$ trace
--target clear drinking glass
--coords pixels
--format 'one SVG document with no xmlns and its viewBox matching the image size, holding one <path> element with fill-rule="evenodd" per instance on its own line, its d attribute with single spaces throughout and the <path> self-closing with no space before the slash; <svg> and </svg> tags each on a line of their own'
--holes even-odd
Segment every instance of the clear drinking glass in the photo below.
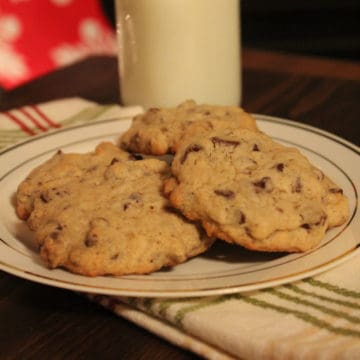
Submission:
<svg viewBox="0 0 360 360">
<path fill-rule="evenodd" d="M 240 0 L 116 0 L 117 32 L 119 51 L 119 67 L 121 100 L 124 105 L 141 105 L 145 108 L 157 106 L 174 106 L 187 99 L 193 99 L 199 103 L 208 103 L 222 105 L 241 105 L 241 85 Z"/>
</svg>

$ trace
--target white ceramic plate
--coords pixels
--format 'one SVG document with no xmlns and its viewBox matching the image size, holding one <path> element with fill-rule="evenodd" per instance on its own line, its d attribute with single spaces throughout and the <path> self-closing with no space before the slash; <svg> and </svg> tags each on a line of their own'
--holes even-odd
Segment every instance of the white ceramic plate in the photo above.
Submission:
<svg viewBox="0 0 360 360">
<path fill-rule="evenodd" d="M 17 276 L 48 285 L 80 291 L 113 295 L 165 297 L 177 297 L 210 295 L 249 291 L 283 284 L 314 275 L 331 268 L 360 253 L 360 217 L 358 212 L 359 174 L 359 148 L 346 141 L 324 131 L 294 122 L 256 114 L 259 127 L 276 140 L 286 145 L 298 147 L 314 164 L 341 186 L 350 200 L 350 218 L 346 224 L 328 232 L 321 244 L 314 250 L 300 254 L 271 254 L 251 252 L 238 247 L 219 242 L 208 252 L 170 270 L 159 271 L 150 275 L 115 277 L 99 277 L 91 278 L 73 274 L 62 269 L 48 270 L 38 255 L 32 240 L 32 234 L 27 228 L 26 224 L 17 218 L 14 209 L 14 196 L 17 186 L 34 167 L 47 159 L 60 148 L 66 152 L 86 152 L 92 150 L 99 141 L 117 139 L 120 131 L 126 130 L 130 123 L 130 119 L 111 119 L 96 123 L 91 123 L 48 133 L 40 137 L 30 139 L 5 150 L 0 157 L 0 269 Z"/>
</svg>

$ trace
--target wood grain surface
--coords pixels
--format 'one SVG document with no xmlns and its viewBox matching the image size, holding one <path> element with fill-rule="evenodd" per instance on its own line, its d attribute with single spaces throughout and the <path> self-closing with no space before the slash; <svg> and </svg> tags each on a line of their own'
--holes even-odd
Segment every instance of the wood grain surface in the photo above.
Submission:
<svg viewBox="0 0 360 360">
<path fill-rule="evenodd" d="M 125 320 L 114 315 L 76 293 L 34 283 L 0 272 L 0 360 L 25 359 L 159 359 L 197 359 L 196 355 L 174 346 L 169 343 Z M 243 106 L 247 111 L 282 117 L 306 123 L 334 133 L 358 145 L 360 141 L 360 64 L 300 57 L 255 50 L 245 49 L 243 63 Z M 116 58 L 108 57 L 95 57 L 62 69 L 31 82 L 10 92 L 2 94 L 0 101 L 0 111 L 19 106 L 65 97 L 78 96 L 104 103 L 118 102 L 119 96 Z"/>
</svg>

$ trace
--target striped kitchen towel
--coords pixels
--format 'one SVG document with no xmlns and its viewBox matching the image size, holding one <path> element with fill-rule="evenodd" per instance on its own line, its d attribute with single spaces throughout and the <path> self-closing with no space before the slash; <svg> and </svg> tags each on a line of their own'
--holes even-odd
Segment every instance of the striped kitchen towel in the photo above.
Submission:
<svg viewBox="0 0 360 360">
<path fill-rule="evenodd" d="M 89 298 L 115 313 L 139 325 L 177 345 L 190 350 L 205 358 L 218 359 L 360 359 L 360 251 L 350 260 L 322 274 L 289 284 L 249 293 L 239 293 L 216 296 L 189 298 L 156 298 L 120 297 L 89 294 Z M 123 108 L 117 105 L 101 105 L 79 98 L 70 98 L 37 105 L 31 105 L 5 112 L 0 113 L 0 148 L 47 131 L 56 131 L 58 127 L 70 126 L 84 122 L 135 114 L 141 111 L 139 107 Z"/>
<path fill-rule="evenodd" d="M 88 295 L 93 299 L 120 316 L 124 317 L 177 345 L 188 349 L 208 359 L 327 359 L 360 359 L 360 256 L 358 255 L 337 268 L 312 278 L 286 285 L 249 293 L 240 293 L 211 297 L 170 299 L 148 298 L 130 298 Z"/>
<path fill-rule="evenodd" d="M 80 98 L 68 98 L 48 102 L 40 104 L 32 104 L 0 113 L 0 148 L 10 145 L 18 141 L 23 140 L 29 136 L 33 136 L 41 134 L 45 132 L 55 130 L 61 127 L 70 126 L 85 122 L 95 121 L 99 121 L 103 119 L 115 118 L 119 113 L 123 116 L 132 116 L 137 113 L 142 111 L 140 107 L 128 107 L 124 108 L 114 104 L 102 105 Z"/>
</svg>

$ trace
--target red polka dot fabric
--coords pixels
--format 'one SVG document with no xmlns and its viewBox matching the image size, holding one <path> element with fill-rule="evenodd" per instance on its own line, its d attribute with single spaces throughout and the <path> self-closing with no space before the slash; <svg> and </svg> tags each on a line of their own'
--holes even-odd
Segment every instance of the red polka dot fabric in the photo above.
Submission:
<svg viewBox="0 0 360 360">
<path fill-rule="evenodd" d="M 104 13 L 98 0 L 0 0 L 0 87 L 10 89 L 41 75 L 63 66 L 70 64 L 92 55 L 112 55 L 116 53 L 116 38 L 115 33 Z"/>
</svg>

